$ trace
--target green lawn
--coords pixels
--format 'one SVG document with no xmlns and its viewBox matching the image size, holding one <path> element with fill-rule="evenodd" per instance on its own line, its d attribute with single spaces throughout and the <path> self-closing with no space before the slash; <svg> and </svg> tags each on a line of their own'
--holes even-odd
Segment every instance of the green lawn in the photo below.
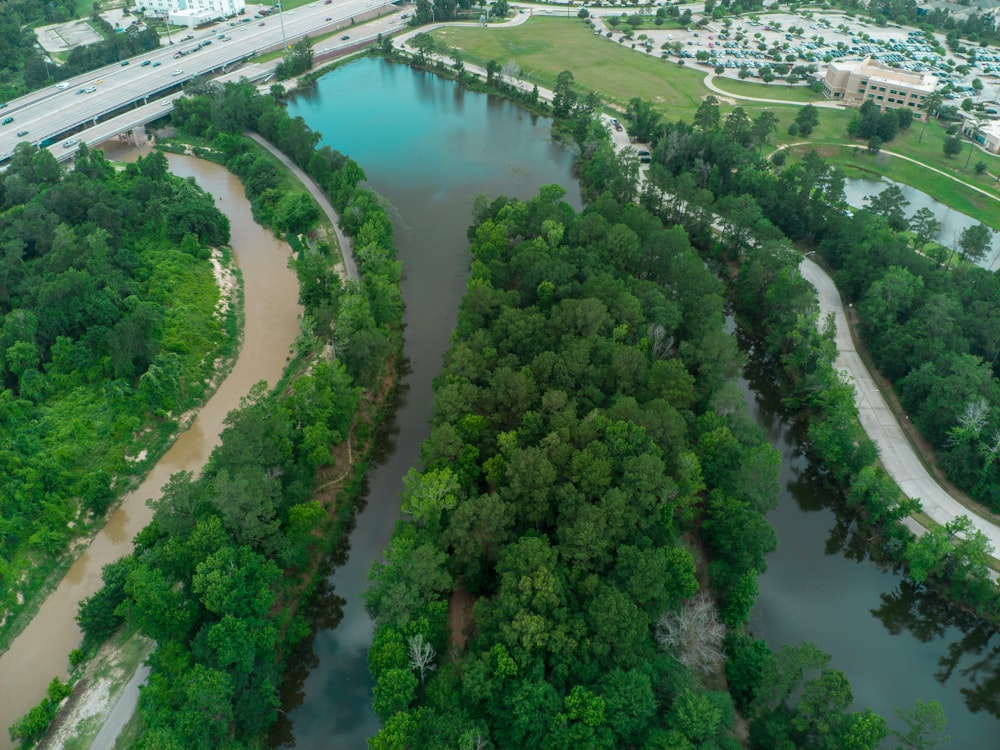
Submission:
<svg viewBox="0 0 1000 750">
<path fill-rule="evenodd" d="M 536 17 L 517 27 L 500 29 L 464 28 L 445 28 L 432 32 L 435 39 L 451 48 L 459 48 L 465 61 L 481 65 L 492 59 L 503 65 L 511 59 L 518 63 L 527 79 L 547 88 L 553 87 L 560 72 L 568 70 L 573 73 L 577 90 L 597 91 L 605 102 L 623 107 L 632 98 L 639 97 L 650 101 L 669 118 L 690 117 L 704 96 L 710 93 L 703 83 L 704 74 L 655 57 L 644 55 L 604 38 L 599 38 L 581 19 L 547 18 Z"/>
<path fill-rule="evenodd" d="M 812 103 L 825 100 L 824 95 L 815 93 L 807 86 L 792 86 L 782 83 L 767 84 L 721 77 L 715 77 L 714 82 L 717 87 L 725 91 L 736 95 L 783 100 L 792 103 Z"/>
</svg>

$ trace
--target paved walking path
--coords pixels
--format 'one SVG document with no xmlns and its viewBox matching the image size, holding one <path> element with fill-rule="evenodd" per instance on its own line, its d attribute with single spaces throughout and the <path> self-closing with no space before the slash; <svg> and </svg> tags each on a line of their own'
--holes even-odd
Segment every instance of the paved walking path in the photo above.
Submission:
<svg viewBox="0 0 1000 750">
<path fill-rule="evenodd" d="M 142 664 L 137 670 L 127 684 L 121 695 L 90 746 L 90 750 L 108 750 L 113 747 L 121 731 L 134 713 L 139 697 L 140 687 L 144 685 L 152 668 L 147 664 Z"/>
<path fill-rule="evenodd" d="M 978 530 L 986 536 L 995 550 L 1000 550 L 1000 529 L 994 521 L 975 514 L 948 493 L 928 472 L 924 467 L 855 348 L 846 320 L 846 314 L 840 294 L 833 281 L 820 266 L 809 258 L 804 258 L 800 268 L 803 277 L 816 286 L 822 317 L 834 313 L 836 321 L 836 342 L 838 354 L 834 365 L 849 375 L 855 389 L 855 398 L 862 426 L 878 447 L 881 461 L 887 472 L 906 495 L 920 500 L 923 511 L 937 523 L 944 525 L 960 516 L 967 516 Z"/>
<path fill-rule="evenodd" d="M 324 193 L 315 182 L 288 157 L 275 146 L 258 133 L 247 131 L 247 135 L 271 153 L 300 180 L 326 214 L 333 226 L 340 249 L 345 271 L 346 279 L 358 282 L 359 276 L 353 254 L 353 245 L 343 233 L 339 225 L 339 217 Z"/>
<path fill-rule="evenodd" d="M 737 94 L 725 90 L 719 87 L 713 82 L 717 75 L 714 71 L 709 71 L 704 81 L 704 85 L 715 93 L 728 98 L 770 104 L 789 105 L 804 106 L 809 103 L 818 108 L 841 109 L 847 109 L 844 105 L 838 102 L 830 101 L 800 102 L 787 100 L 763 98 Z"/>
</svg>

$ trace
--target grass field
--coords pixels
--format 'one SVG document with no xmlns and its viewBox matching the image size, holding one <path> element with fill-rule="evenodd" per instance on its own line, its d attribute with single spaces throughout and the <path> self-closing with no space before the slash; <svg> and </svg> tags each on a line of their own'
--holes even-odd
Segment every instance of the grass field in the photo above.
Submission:
<svg viewBox="0 0 1000 750">
<path fill-rule="evenodd" d="M 443 28 L 432 33 L 435 39 L 451 48 L 459 49 L 465 61 L 481 65 L 493 59 L 502 65 L 513 59 L 524 72 L 525 78 L 547 88 L 553 88 L 560 72 L 568 70 L 573 73 L 577 90 L 596 91 L 606 103 L 622 108 L 634 97 L 650 100 L 667 118 L 690 117 L 704 96 L 710 93 L 703 83 L 704 74 L 626 48 L 605 38 L 598 38 L 587 25 L 578 19 L 536 18 L 516 27 L 500 29 L 464 28 Z"/>
<path fill-rule="evenodd" d="M 790 86 L 786 84 L 774 84 L 760 83 L 723 77 L 715 77 L 714 84 L 719 88 L 727 92 L 740 96 L 748 96 L 757 98 L 774 99 L 801 104 L 825 101 L 825 97 L 812 91 L 808 86 Z"/>
</svg>

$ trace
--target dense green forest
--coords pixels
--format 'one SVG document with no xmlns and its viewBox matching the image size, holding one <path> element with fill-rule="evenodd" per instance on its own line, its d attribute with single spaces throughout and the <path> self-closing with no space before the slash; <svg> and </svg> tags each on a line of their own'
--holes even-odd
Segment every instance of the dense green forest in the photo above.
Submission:
<svg viewBox="0 0 1000 750">
<path fill-rule="evenodd" d="M 668 227 L 644 208 L 602 196 L 576 217 L 553 186 L 528 203 L 502 199 L 479 206 L 472 231 L 473 268 L 444 370 L 437 380 L 431 436 L 422 448 L 422 471 L 409 474 L 401 504 L 405 514 L 364 598 L 379 625 L 368 660 L 376 682 L 373 705 L 385 722 L 371 747 L 718 748 L 742 746 L 737 711 L 749 719 L 754 747 L 872 747 L 888 733 L 884 721 L 869 711 L 850 712 L 851 688 L 825 655 L 806 645 L 774 652 L 742 633 L 756 594 L 756 580 L 777 540 L 763 517 L 776 499 L 779 457 L 747 413 L 733 380 L 743 359 L 723 326 L 726 287 L 705 265 L 680 226 Z M 463 617 L 463 602 L 473 602 L 470 618 Z"/>
<path fill-rule="evenodd" d="M 21 143 L 0 179 L 0 410 L 0 611 L 8 614 L 60 561 L 69 542 L 101 522 L 110 503 L 149 467 L 149 463 L 125 458 L 145 448 L 155 457 L 177 426 L 176 417 L 204 399 L 216 359 L 232 351 L 236 329 L 234 304 L 221 305 L 208 247 L 228 243 L 229 221 L 215 209 L 214 201 L 194 184 L 169 175 L 164 157 L 158 153 L 116 172 L 100 152 L 81 148 L 74 171 L 64 171 L 49 152 Z"/>
<path fill-rule="evenodd" d="M 726 216 L 733 235 L 740 238 L 734 252 L 746 254 L 748 239 L 763 220 L 771 237 L 777 228 L 790 239 L 816 247 L 833 271 L 839 289 L 857 308 L 866 344 L 880 370 L 893 382 L 903 407 L 937 451 L 940 464 L 957 485 L 993 511 L 1000 510 L 1000 467 L 995 460 L 1000 449 L 1000 356 L 999 277 L 975 265 L 988 253 L 991 233 L 981 225 L 966 230 L 959 239 L 960 261 L 951 264 L 917 253 L 934 235 L 935 220 L 925 211 L 906 216 L 907 201 L 891 188 L 848 221 L 844 215 L 843 177 L 813 152 L 780 172 L 762 167 L 753 151 L 753 131 L 739 127 L 732 114 L 724 118 L 703 116 L 698 126 L 677 123 L 662 127 L 655 133 L 653 183 L 679 200 L 708 201 Z M 700 178 L 692 173 L 697 162 Z M 898 230 L 913 230 L 913 237 Z"/>
<path fill-rule="evenodd" d="M 752 340 L 751 357 L 779 380 L 788 412 L 808 427 L 805 447 L 828 482 L 843 524 L 831 543 L 899 566 L 911 577 L 995 622 L 1000 603 L 986 571 L 987 542 L 961 519 L 916 539 L 900 522 L 920 505 L 904 497 L 877 463 L 877 451 L 858 424 L 853 389 L 832 367 L 836 353 L 831 324 L 820 320 L 815 292 L 797 271 L 801 256 L 787 237 L 814 248 L 851 227 L 866 238 L 856 277 L 878 249 L 947 277 L 990 281 L 965 250 L 958 268 L 938 269 L 892 229 L 877 202 L 852 222 L 845 218 L 841 176 L 813 154 L 781 171 L 758 156 L 778 122 L 769 111 L 752 121 L 739 106 L 724 118 L 715 100 L 707 101 L 692 123 L 661 123 L 645 101 L 629 104 L 630 131 L 644 130 L 655 148 L 649 182 L 637 193 L 635 155 L 615 151 L 598 128 L 585 122 L 601 101 L 574 93 L 572 73 L 565 71 L 553 107 L 532 97 L 531 106 L 558 115 L 557 130 L 580 146 L 579 169 L 590 205 L 580 218 L 545 193 L 527 204 L 504 200 L 477 208 L 472 278 L 445 373 L 437 381 L 434 428 L 422 454 L 422 471 L 408 477 L 402 505 L 408 515 L 373 575 L 368 604 L 379 623 L 369 664 L 376 681 L 375 707 L 386 723 L 372 747 L 548 747 L 580 742 L 589 747 L 718 747 L 734 742 L 733 725 L 753 748 L 868 748 L 891 736 L 903 748 L 939 742 L 945 718 L 934 701 L 896 710 L 903 729 L 890 730 L 883 718 L 867 710 L 850 713 L 850 686 L 809 643 L 775 653 L 742 631 L 741 613 L 749 611 L 756 591 L 754 565 L 763 565 L 768 531 L 729 470 L 749 460 L 740 399 L 725 383 L 716 394 L 692 361 L 703 345 L 682 338 L 682 327 L 649 325 L 662 308 L 622 323 L 636 310 L 622 301 L 621 285 L 646 303 L 631 287 L 656 278 L 678 300 L 665 247 L 695 254 L 723 281 L 728 300 Z M 621 498 L 624 469 L 603 433 L 618 420 L 636 428 L 661 452 L 670 502 L 660 506 L 660 525 L 608 518 L 606 494 Z M 688 374 L 695 391 L 681 431 L 649 431 L 663 413 L 644 404 L 666 381 L 642 380 L 666 362 Z M 692 557 L 702 594 L 669 588 L 686 577 L 680 567 L 669 580 L 646 580 L 640 594 L 625 573 L 634 549 Z M 585 347 L 559 313 L 590 298 L 606 316 Z M 704 632 L 722 639 L 726 675 L 698 668 L 701 653 L 719 670 L 718 651 L 676 648 L 679 641 L 705 645 Z M 691 497 L 676 505 L 686 484 L 668 471 L 678 451 L 701 476 Z M 587 268 L 605 243 L 613 249 L 592 279 Z M 610 632 L 626 647 L 603 650 Z M 597 384 L 591 365 L 598 362 L 605 379 Z M 664 572 L 647 559 L 638 569 Z M 587 484 L 596 469 L 604 485 Z"/>
<path fill-rule="evenodd" d="M 81 604 L 79 615 L 87 650 L 126 622 L 157 642 L 149 682 L 139 701 L 144 730 L 136 748 L 237 748 L 262 746 L 279 716 L 279 696 L 287 654 L 311 632 L 303 612 L 323 575 L 320 563 L 344 542 L 362 486 L 374 437 L 392 393 L 394 356 L 399 352 L 402 309 L 398 291 L 399 273 L 390 223 L 379 197 L 357 184 L 365 176 L 355 163 L 329 148 L 314 149 L 318 137 L 299 118 L 293 119 L 269 96 L 259 96 L 251 84 L 210 85 L 178 103 L 172 120 L 182 135 L 198 144 L 198 152 L 224 163 L 243 180 L 258 219 L 288 233 L 297 250 L 295 261 L 305 315 L 295 361 L 272 394 L 261 383 L 227 419 L 221 442 L 197 480 L 187 473 L 175 475 L 156 502 L 153 522 L 137 538 L 134 554 L 104 568 L 105 587 Z M 302 242 L 293 235 L 314 228 L 318 214 L 306 194 L 279 190 L 274 160 L 242 133 L 246 128 L 260 131 L 307 171 L 326 190 L 352 237 L 362 281 L 346 283 L 335 273 L 340 254 L 324 240 Z M 30 715 L 17 729 L 29 740 L 45 730 Z M 313 489 L 320 482 L 328 487 L 321 497 Z"/>
</svg>

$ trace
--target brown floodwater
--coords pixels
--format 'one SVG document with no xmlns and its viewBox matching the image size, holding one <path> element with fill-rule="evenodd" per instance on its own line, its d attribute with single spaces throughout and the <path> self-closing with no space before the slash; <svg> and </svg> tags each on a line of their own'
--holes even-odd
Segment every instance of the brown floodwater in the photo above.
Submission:
<svg viewBox="0 0 1000 750">
<path fill-rule="evenodd" d="M 199 472 L 217 442 L 226 416 L 257 381 L 265 380 L 272 387 L 281 375 L 299 330 L 298 286 L 294 273 L 287 267 L 290 249 L 254 221 L 240 182 L 219 165 L 185 156 L 167 155 L 172 173 L 185 177 L 191 176 L 216 198 L 216 205 L 230 218 L 231 244 L 244 281 L 245 320 L 244 339 L 235 367 L 199 413 L 189 429 L 182 433 L 137 489 L 129 494 L 42 606 L 35 618 L 0 659 L 0 750 L 12 748 L 6 728 L 40 701 L 51 678 L 67 674 L 69 652 L 79 645 L 81 634 L 74 620 L 78 602 L 100 588 L 102 566 L 131 552 L 133 538 L 152 518 L 146 500 L 156 497 L 171 475 L 181 470 Z M 105 149 L 109 159 L 133 160 L 137 153 L 114 142 Z"/>
</svg>

